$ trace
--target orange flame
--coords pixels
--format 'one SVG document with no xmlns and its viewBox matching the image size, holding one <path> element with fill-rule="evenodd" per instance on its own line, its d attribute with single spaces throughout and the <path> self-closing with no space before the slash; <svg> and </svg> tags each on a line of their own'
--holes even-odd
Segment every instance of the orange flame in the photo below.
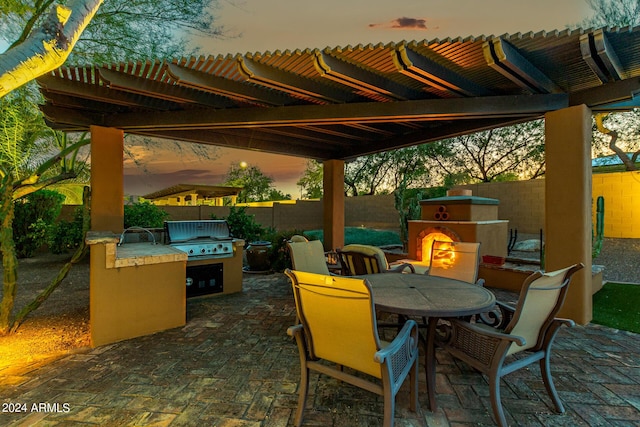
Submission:
<svg viewBox="0 0 640 427">
<path fill-rule="evenodd" d="M 423 258 L 420 260 L 428 265 L 430 264 L 431 253 L 433 244 L 434 241 L 445 242 L 453 242 L 453 240 L 448 236 L 442 233 L 435 232 L 429 234 L 422 239 L 421 244 L 422 249 L 421 256 Z"/>
<path fill-rule="evenodd" d="M 433 259 L 433 266 L 438 268 L 445 269 L 451 268 L 455 264 L 456 258 L 455 246 L 451 240 L 445 242 L 439 241 L 433 245 L 432 244 L 434 252 Z"/>
</svg>

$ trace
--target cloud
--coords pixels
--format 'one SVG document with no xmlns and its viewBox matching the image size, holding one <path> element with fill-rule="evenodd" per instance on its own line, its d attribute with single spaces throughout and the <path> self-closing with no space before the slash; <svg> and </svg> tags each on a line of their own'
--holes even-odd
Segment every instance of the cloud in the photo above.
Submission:
<svg viewBox="0 0 640 427">
<path fill-rule="evenodd" d="M 369 24 L 369 28 L 379 28 L 377 27 L 385 28 L 400 29 L 421 30 L 425 30 L 429 29 L 426 24 L 427 23 L 426 19 L 422 18 L 417 18 L 401 17 L 386 23 L 377 23 Z"/>
</svg>

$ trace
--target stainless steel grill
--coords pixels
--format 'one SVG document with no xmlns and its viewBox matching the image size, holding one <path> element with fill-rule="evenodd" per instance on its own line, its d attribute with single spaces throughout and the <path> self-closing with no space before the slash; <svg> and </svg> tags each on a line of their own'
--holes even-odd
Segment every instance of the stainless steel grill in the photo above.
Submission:
<svg viewBox="0 0 640 427">
<path fill-rule="evenodd" d="M 225 265 L 235 270 L 234 263 L 236 257 L 240 257 L 242 251 L 234 251 L 234 240 L 231 235 L 227 222 L 223 220 L 193 220 L 189 221 L 168 221 L 164 223 L 166 243 L 188 254 L 186 269 L 186 296 L 190 297 L 225 292 L 224 275 L 233 279 L 230 287 L 227 291 L 238 286 L 241 288 L 242 277 L 241 264 L 237 267 L 238 272 L 230 271 L 225 272 Z"/>
<path fill-rule="evenodd" d="M 233 256 L 233 240 L 227 222 L 223 220 L 192 220 L 190 221 L 168 221 L 164 222 L 165 228 L 166 243 L 188 254 L 188 260 L 222 258 Z"/>
</svg>

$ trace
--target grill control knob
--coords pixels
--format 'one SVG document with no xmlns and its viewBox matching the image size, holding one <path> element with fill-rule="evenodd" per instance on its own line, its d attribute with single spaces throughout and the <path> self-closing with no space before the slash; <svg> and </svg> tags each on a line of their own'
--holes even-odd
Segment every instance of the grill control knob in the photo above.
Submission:
<svg viewBox="0 0 640 427">
<path fill-rule="evenodd" d="M 204 253 L 202 254 L 206 253 L 206 249 L 204 248 L 203 248 L 201 249 L 201 253 Z"/>
<path fill-rule="evenodd" d="M 194 252 L 194 250 L 193 249 L 189 249 L 189 254 L 193 254 Z"/>
</svg>

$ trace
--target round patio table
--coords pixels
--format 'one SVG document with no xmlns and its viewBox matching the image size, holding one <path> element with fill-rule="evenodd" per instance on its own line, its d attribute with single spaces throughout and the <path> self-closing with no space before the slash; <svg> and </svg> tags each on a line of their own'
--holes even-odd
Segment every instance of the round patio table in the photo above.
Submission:
<svg viewBox="0 0 640 427">
<path fill-rule="evenodd" d="M 371 285 L 373 297 L 376 308 L 382 311 L 407 316 L 416 316 L 427 318 L 428 329 L 425 344 L 425 368 L 430 410 L 434 412 L 437 408 L 435 397 L 435 340 L 436 328 L 439 318 L 448 317 L 462 317 L 480 313 L 490 310 L 496 304 L 495 296 L 488 290 L 481 286 L 446 278 L 421 274 L 407 274 L 386 273 L 358 276 L 366 279 Z"/>
</svg>

